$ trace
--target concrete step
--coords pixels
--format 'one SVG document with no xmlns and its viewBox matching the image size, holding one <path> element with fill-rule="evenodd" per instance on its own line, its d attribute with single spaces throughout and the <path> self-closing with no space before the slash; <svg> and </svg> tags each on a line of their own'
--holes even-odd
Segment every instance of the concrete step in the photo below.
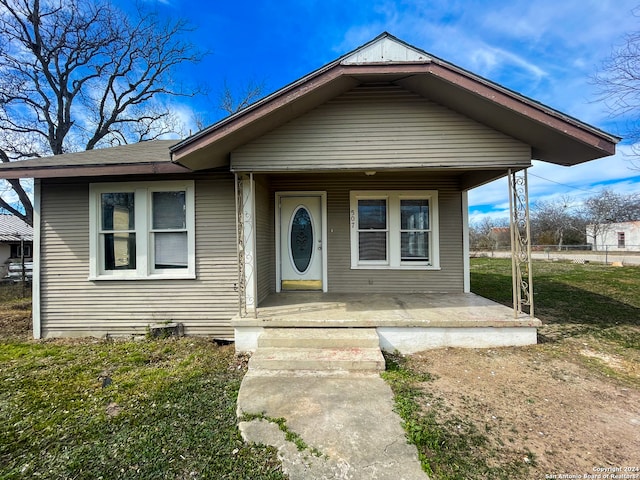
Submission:
<svg viewBox="0 0 640 480">
<path fill-rule="evenodd" d="M 376 330 L 372 328 L 266 328 L 258 339 L 258 347 L 310 348 L 346 348 L 350 347 L 371 348 L 375 348 L 379 347 L 379 339 Z"/>
<path fill-rule="evenodd" d="M 354 371 L 365 372 L 382 371 L 385 367 L 384 358 L 379 347 L 371 348 L 352 347 L 332 348 L 293 348 L 271 347 L 258 347 L 249 361 L 249 371 L 264 370 L 299 371 Z"/>
</svg>

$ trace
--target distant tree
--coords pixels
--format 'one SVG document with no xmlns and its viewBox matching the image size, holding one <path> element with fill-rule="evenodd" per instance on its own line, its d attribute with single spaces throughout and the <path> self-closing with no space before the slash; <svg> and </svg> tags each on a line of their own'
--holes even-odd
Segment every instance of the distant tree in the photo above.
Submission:
<svg viewBox="0 0 640 480">
<path fill-rule="evenodd" d="M 509 222 L 506 218 L 493 219 L 485 216 L 481 221 L 474 223 L 469 226 L 469 236 L 470 248 L 474 250 L 485 250 L 492 251 L 500 248 L 509 247 L 510 243 Z"/>
<path fill-rule="evenodd" d="M 177 120 L 163 101 L 173 96 L 193 96 L 198 90 L 187 90 L 173 81 L 176 68 L 184 64 L 200 61 L 202 54 L 182 36 L 190 30 L 183 19 L 162 22 L 154 12 L 139 8 L 130 16 L 106 1 L 92 0 L 0 0 L 0 158 L 2 162 L 153 139 L 179 129 Z M 24 213 L 1 198 L 0 206 L 31 224 L 33 211 L 28 195 L 18 180 L 10 182 L 24 209 Z"/>
<path fill-rule="evenodd" d="M 584 244 L 585 240 L 585 226 L 584 221 L 578 213 L 572 208 L 573 200 L 569 197 L 564 197 L 555 201 L 541 201 L 534 203 L 531 207 L 531 225 L 532 243 L 539 245 L 556 245 L 559 251 L 566 244 Z"/>
<path fill-rule="evenodd" d="M 251 80 L 232 89 L 226 80 L 217 98 L 213 103 L 226 116 L 239 112 L 258 100 L 263 97 L 266 86 L 266 81 L 258 82 Z M 206 112 L 194 112 L 192 120 L 196 127 L 201 130 L 207 127 L 210 123 L 211 111 Z"/>
<path fill-rule="evenodd" d="M 625 35 L 624 43 L 613 51 L 609 59 L 605 61 L 600 69 L 593 77 L 593 83 L 599 86 L 598 99 L 604 101 L 614 116 L 629 116 L 628 130 L 624 136 L 635 145 L 640 143 L 640 31 Z M 640 154 L 637 150 L 635 154 Z M 638 11 L 633 12 L 637 15 Z"/>
<path fill-rule="evenodd" d="M 225 80 L 218 104 L 219 108 L 230 115 L 242 110 L 263 96 L 265 88 L 265 82 L 250 81 L 245 84 L 239 90 L 234 91 Z"/>
</svg>

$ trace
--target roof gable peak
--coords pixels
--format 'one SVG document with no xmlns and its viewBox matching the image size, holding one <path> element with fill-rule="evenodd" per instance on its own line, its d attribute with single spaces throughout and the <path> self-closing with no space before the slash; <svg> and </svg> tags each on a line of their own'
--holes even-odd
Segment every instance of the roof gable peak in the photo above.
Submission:
<svg viewBox="0 0 640 480">
<path fill-rule="evenodd" d="M 366 44 L 346 55 L 338 62 L 342 65 L 379 64 L 404 63 L 427 63 L 431 62 L 431 58 L 427 53 L 408 44 L 400 40 L 385 32 Z"/>
</svg>

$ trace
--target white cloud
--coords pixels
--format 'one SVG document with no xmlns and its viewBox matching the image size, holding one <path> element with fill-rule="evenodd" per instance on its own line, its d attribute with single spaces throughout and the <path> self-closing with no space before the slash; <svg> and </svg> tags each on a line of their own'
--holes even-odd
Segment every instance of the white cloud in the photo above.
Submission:
<svg viewBox="0 0 640 480">
<path fill-rule="evenodd" d="M 506 51 L 500 48 L 488 47 L 473 49 L 470 56 L 475 67 L 473 70 L 478 73 L 485 76 L 490 76 L 492 71 L 504 68 L 509 68 L 512 72 L 514 67 L 521 69 L 532 75 L 531 81 L 537 81 L 548 74 L 534 63 L 528 61 L 524 58 L 511 52 Z"/>
</svg>

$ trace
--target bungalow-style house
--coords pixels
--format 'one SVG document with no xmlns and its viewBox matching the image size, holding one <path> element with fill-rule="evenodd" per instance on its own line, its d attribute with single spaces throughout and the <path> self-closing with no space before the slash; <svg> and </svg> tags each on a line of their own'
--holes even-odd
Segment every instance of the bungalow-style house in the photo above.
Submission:
<svg viewBox="0 0 640 480">
<path fill-rule="evenodd" d="M 412 351 L 438 345 L 511 345 L 535 343 L 538 321 L 520 305 L 518 288 L 531 283 L 525 275 L 514 284 L 516 312 L 470 293 L 467 229 L 467 191 L 508 174 L 513 178 L 514 216 L 526 202 L 526 177 L 519 176 L 535 159 L 568 166 L 614 154 L 618 138 L 449 63 L 385 33 L 366 44 L 182 141 L 155 141 L 5 164 L 0 167 L 1 178 L 35 177 L 34 337 L 144 334 L 150 324 L 180 323 L 185 332 L 235 340 L 237 350 L 255 350 L 260 333 L 271 327 L 376 327 L 383 348 Z M 513 243 L 522 244 L 515 219 Z M 518 258 L 527 252 L 514 246 Z"/>
</svg>

